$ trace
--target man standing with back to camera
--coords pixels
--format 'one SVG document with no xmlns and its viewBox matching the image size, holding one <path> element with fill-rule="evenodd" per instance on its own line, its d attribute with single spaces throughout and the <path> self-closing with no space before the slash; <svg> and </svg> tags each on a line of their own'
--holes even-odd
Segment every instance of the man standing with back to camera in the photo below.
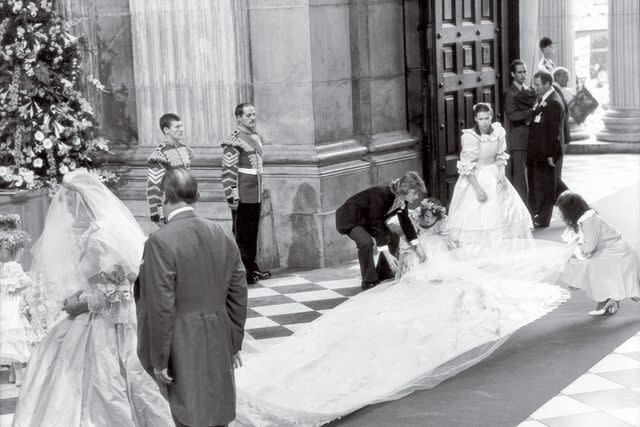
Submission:
<svg viewBox="0 0 640 427">
<path fill-rule="evenodd" d="M 267 271 L 260 271 L 256 263 L 257 245 L 263 187 L 262 175 L 263 171 L 262 160 L 263 139 L 256 131 L 256 114 L 254 106 L 249 103 L 242 103 L 237 105 L 234 112 L 238 127 L 222 142 L 223 151 L 222 182 L 226 198 L 232 213 L 232 228 L 246 271 L 248 284 L 255 284 L 259 281 L 271 277 L 271 273 Z"/>
</svg>

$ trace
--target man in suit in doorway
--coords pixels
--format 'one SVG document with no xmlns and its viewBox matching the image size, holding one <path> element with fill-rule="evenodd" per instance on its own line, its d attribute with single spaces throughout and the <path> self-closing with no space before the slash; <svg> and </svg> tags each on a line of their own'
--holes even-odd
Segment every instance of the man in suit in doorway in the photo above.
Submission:
<svg viewBox="0 0 640 427">
<path fill-rule="evenodd" d="M 549 226 L 556 196 L 557 184 L 557 174 L 556 167 L 558 160 L 562 158 L 563 128 L 566 111 L 560 97 L 553 87 L 553 78 L 551 74 L 545 71 L 539 71 L 534 74 L 533 85 L 539 97 L 535 105 L 529 129 L 527 153 L 527 166 L 529 186 L 529 208 L 532 215 L 535 228 L 545 228 Z"/>
<path fill-rule="evenodd" d="M 528 123 L 533 113 L 533 109 L 537 96 L 535 89 L 525 86 L 525 80 L 527 76 L 527 67 L 521 59 L 515 59 L 510 66 L 510 71 L 513 82 L 506 90 L 504 103 L 506 116 L 505 125 L 507 133 L 507 141 L 510 158 L 510 164 L 506 167 L 507 174 L 514 187 L 524 202 L 528 204 L 528 191 L 526 173 L 526 159 L 528 139 Z"/>
</svg>

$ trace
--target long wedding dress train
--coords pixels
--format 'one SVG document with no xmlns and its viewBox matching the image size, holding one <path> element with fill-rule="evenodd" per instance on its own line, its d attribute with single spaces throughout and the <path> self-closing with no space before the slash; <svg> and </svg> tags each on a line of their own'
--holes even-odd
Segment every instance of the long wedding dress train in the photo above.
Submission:
<svg viewBox="0 0 640 427">
<path fill-rule="evenodd" d="M 293 336 L 270 348 L 260 348 L 259 342 L 247 343 L 255 350 L 246 355 L 244 367 L 236 371 L 237 399 L 237 426 L 318 426 L 336 419 L 367 405 L 400 398 L 416 390 L 429 388 L 486 358 L 516 330 L 550 312 L 568 299 L 568 292 L 553 285 L 570 251 L 565 245 L 536 242 L 534 248 L 515 251 L 506 243 L 507 251 L 494 250 L 491 255 L 476 258 L 471 262 L 460 262 L 448 249 L 443 236 L 424 234 L 420 237 L 429 259 L 395 282 L 382 285 L 358 295 L 324 315 Z"/>
</svg>

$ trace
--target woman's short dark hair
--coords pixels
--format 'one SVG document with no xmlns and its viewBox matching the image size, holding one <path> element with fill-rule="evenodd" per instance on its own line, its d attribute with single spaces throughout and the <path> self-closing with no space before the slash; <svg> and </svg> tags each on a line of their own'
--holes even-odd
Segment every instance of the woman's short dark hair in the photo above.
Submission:
<svg viewBox="0 0 640 427">
<path fill-rule="evenodd" d="M 546 37 L 542 37 L 539 42 L 539 47 L 541 50 L 553 44 L 552 40 L 549 37 L 545 36 Z"/>
<path fill-rule="evenodd" d="M 199 199 L 198 184 L 196 179 L 189 170 L 182 168 L 168 168 L 163 178 L 161 187 L 165 195 L 167 203 L 175 204 L 181 202 L 185 202 L 188 204 L 193 204 Z"/>
<path fill-rule="evenodd" d="M 390 184 L 391 191 L 396 195 L 400 195 L 405 194 L 412 190 L 418 193 L 422 194 L 426 194 L 426 187 L 423 180 L 417 172 L 413 171 L 408 171 L 399 178 L 394 179 Z"/>
<path fill-rule="evenodd" d="M 565 222 L 577 232 L 578 228 L 577 221 L 585 212 L 591 209 L 591 208 L 588 204 L 579 194 L 571 192 L 565 192 L 560 196 L 556 202 L 556 205 L 560 211 Z"/>
</svg>

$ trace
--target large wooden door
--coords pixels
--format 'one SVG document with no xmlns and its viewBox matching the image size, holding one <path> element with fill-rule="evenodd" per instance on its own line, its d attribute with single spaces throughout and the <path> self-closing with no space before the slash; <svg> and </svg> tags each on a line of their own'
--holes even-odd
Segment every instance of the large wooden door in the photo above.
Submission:
<svg viewBox="0 0 640 427">
<path fill-rule="evenodd" d="M 427 29 L 424 33 L 427 58 L 431 61 L 429 77 L 424 80 L 426 92 L 430 94 L 428 102 L 424 133 L 430 145 L 429 158 L 425 160 L 426 169 L 430 170 L 431 187 L 433 192 L 443 200 L 450 200 L 457 177 L 457 163 L 459 159 L 461 130 L 475 125 L 472 109 L 477 102 L 487 102 L 492 104 L 497 119 L 500 119 L 502 86 L 501 75 L 508 59 L 502 59 L 508 55 L 503 39 L 501 23 L 507 12 L 508 0 L 430 0 L 424 12 L 428 22 Z"/>
</svg>

